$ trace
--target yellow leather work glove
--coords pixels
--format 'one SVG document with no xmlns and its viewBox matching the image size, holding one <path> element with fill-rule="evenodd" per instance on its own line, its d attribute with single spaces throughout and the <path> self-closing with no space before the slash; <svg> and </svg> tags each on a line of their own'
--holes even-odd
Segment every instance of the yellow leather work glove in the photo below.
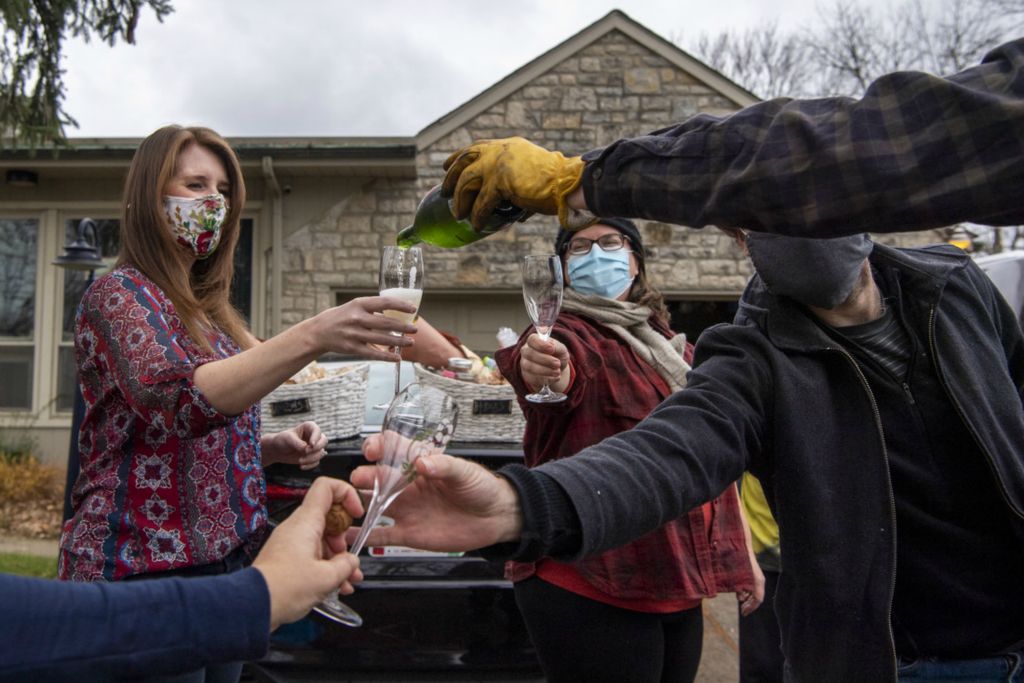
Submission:
<svg viewBox="0 0 1024 683">
<path fill-rule="evenodd" d="M 453 198 L 453 211 L 457 219 L 469 218 L 474 227 L 479 229 L 503 199 L 531 212 L 558 216 L 561 225 L 571 230 L 578 230 L 597 220 L 589 213 L 572 210 L 564 199 L 579 186 L 585 164 L 580 157 L 566 157 L 560 152 L 547 150 L 520 137 L 500 139 L 479 141 L 452 154 L 444 163 L 446 174 L 443 183 L 442 194 Z"/>
</svg>

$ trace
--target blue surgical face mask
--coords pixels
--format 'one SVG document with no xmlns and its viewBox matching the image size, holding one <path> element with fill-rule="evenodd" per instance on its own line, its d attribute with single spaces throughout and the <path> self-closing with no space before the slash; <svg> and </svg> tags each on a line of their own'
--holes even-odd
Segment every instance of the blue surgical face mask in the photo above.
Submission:
<svg viewBox="0 0 1024 683">
<path fill-rule="evenodd" d="M 615 300 L 632 285 L 634 278 L 630 273 L 630 251 L 624 248 L 619 250 L 607 252 L 595 243 L 588 254 L 570 256 L 567 265 L 570 286 L 580 294 L 593 295 Z"/>
</svg>

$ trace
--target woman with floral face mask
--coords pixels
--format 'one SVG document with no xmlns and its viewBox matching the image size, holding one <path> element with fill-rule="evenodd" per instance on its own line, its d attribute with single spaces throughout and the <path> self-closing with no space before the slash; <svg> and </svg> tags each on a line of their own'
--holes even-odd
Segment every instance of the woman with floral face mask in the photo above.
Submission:
<svg viewBox="0 0 1024 683">
<path fill-rule="evenodd" d="M 324 311 L 260 343 L 228 300 L 234 256 L 245 199 L 245 186 L 237 157 L 224 139 L 209 129 L 168 126 L 153 133 L 139 145 L 127 175 L 119 259 L 112 271 L 98 278 L 84 294 L 76 320 L 76 360 L 86 410 L 79 434 L 81 470 L 72 492 L 74 513 L 64 526 L 60 547 L 60 577 L 78 581 L 126 580 L 174 575 L 190 576 L 226 573 L 248 565 L 268 533 L 263 466 L 281 461 L 311 469 L 323 457 L 327 440 L 315 423 L 306 422 L 281 433 L 261 434 L 259 400 L 319 355 L 329 351 L 395 362 L 398 356 L 384 349 L 411 344 L 409 337 L 392 337 L 390 333 L 411 333 L 416 327 L 376 314 L 386 309 L 413 311 L 409 305 L 393 298 L 365 297 Z M 242 663 L 203 668 L 174 681 L 237 681 Z"/>
<path fill-rule="evenodd" d="M 764 583 L 753 557 L 734 485 L 715 500 L 624 546 L 571 564 L 545 559 L 535 563 L 509 563 L 505 573 L 514 583 L 517 600 L 548 681 L 598 681 L 681 682 L 694 680 L 701 655 L 703 628 L 701 600 L 721 592 L 736 592 L 744 614 L 759 606 Z M 516 345 L 495 354 L 500 371 L 514 386 L 527 419 L 523 448 L 528 466 L 574 455 L 584 448 L 635 426 L 670 393 L 684 386 L 693 347 L 668 327 L 669 316 L 661 295 L 648 281 L 645 270 L 645 252 L 637 225 L 627 219 L 610 218 L 577 232 L 559 231 L 554 249 L 562 259 L 566 285 L 561 313 L 547 342 L 528 328 Z M 545 383 L 569 396 L 563 403 L 539 404 L 522 400 Z"/>
</svg>

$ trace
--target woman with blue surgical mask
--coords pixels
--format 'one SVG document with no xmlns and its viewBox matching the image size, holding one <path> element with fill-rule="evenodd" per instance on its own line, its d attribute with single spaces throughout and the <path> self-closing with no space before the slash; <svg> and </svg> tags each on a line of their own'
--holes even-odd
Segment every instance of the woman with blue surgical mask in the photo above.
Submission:
<svg viewBox="0 0 1024 683">
<path fill-rule="evenodd" d="M 741 517 L 735 485 L 715 500 L 624 546 L 571 564 L 547 559 L 533 563 L 508 563 L 505 574 L 514 584 L 516 598 L 548 681 L 588 681 L 689 682 L 695 677 L 701 653 L 703 625 L 700 601 L 719 592 L 735 592 L 745 614 L 758 607 L 764 586 Z M 637 226 L 630 220 L 609 218 L 578 232 L 559 231 L 554 249 L 562 260 L 566 285 L 561 312 L 549 340 L 544 341 L 529 327 L 515 346 L 500 350 L 495 358 L 502 373 L 514 387 L 527 420 L 523 443 L 526 464 L 532 467 L 548 461 L 571 456 L 590 445 L 633 427 L 669 394 L 684 387 L 693 347 L 669 328 L 669 317 L 661 293 L 646 279 L 644 246 Z M 568 396 L 562 403 L 536 404 L 523 399 L 546 382 Z"/>
<path fill-rule="evenodd" d="M 632 244 L 625 234 L 611 225 L 598 223 L 574 234 L 569 240 L 563 256 L 566 283 L 579 294 L 596 296 L 609 299 L 626 300 L 638 273 L 638 258 L 633 254 Z"/>
</svg>

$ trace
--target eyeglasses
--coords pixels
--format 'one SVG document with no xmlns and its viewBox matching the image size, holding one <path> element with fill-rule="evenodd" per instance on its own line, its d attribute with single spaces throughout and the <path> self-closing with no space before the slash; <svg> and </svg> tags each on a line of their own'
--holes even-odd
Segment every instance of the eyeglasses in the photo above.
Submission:
<svg viewBox="0 0 1024 683">
<path fill-rule="evenodd" d="M 589 253 L 595 243 L 605 252 L 611 252 L 621 250 L 628 242 L 628 238 L 619 233 L 608 233 L 595 240 L 581 237 L 575 237 L 568 242 L 567 252 L 571 255 L 580 255 Z"/>
</svg>

